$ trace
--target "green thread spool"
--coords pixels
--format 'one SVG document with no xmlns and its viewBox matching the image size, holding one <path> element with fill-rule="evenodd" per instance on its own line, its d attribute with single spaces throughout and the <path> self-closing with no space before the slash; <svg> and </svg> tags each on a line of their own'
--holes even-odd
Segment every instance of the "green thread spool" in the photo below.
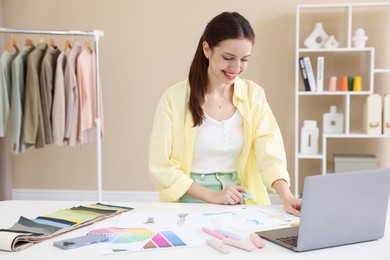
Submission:
<svg viewBox="0 0 390 260">
<path fill-rule="evenodd" d="M 350 76 L 348 78 L 348 89 L 349 91 L 353 91 L 353 87 L 354 77 Z"/>
</svg>

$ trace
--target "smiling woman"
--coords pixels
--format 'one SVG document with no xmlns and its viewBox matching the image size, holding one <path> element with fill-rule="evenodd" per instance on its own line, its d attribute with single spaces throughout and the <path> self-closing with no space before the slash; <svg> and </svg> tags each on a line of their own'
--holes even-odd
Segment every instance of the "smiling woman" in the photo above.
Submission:
<svg viewBox="0 0 390 260">
<path fill-rule="evenodd" d="M 205 96 L 207 100 L 211 99 L 215 102 L 213 103 L 206 102 L 203 106 L 204 113 L 219 121 L 228 119 L 235 113 L 236 109 L 232 102 L 234 87 L 233 87 L 235 79 L 246 70 L 248 63 L 248 59 L 250 55 L 253 43 L 245 38 L 242 39 L 230 39 L 222 41 L 219 45 L 211 49 L 209 45 L 205 40 L 203 43 L 203 49 L 205 57 L 209 60 L 208 75 L 208 82 Z"/>
<path fill-rule="evenodd" d="M 279 194 L 287 211 L 299 216 L 301 201 L 294 198 L 289 188 L 289 177 L 286 166 L 286 157 L 281 134 L 278 125 L 266 100 L 263 88 L 249 80 L 242 79 L 238 76 L 247 69 L 255 37 L 253 30 L 249 22 L 237 12 L 223 12 L 215 17 L 208 23 L 204 32 L 199 41 L 190 69 L 188 80 L 178 83 L 166 90 L 157 107 L 150 143 L 149 169 L 161 201 L 200 202 L 219 204 L 236 204 L 249 203 L 270 204 L 267 188 Z M 247 201 L 242 193 L 251 194 L 255 201 Z"/>
</svg>

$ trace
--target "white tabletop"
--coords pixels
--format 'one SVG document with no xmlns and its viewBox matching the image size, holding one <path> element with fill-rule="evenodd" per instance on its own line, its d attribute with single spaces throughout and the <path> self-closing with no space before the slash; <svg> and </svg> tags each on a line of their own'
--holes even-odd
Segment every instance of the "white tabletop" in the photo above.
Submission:
<svg viewBox="0 0 390 260">
<path fill-rule="evenodd" d="M 208 246 L 189 247 L 177 249 L 167 249 L 145 252 L 136 252 L 105 256 L 101 255 L 97 249 L 92 246 L 88 246 L 70 250 L 62 250 L 57 248 L 52 245 L 53 241 L 84 235 L 87 232 L 94 229 L 98 223 L 71 232 L 60 236 L 34 245 L 18 252 L 8 252 L 0 251 L 0 260 L 6 260 L 10 259 L 14 260 L 18 259 L 22 260 L 29 259 L 54 259 L 58 260 L 65 259 L 134 259 L 183 259 L 187 260 L 194 259 L 233 259 L 242 258 L 246 260 L 254 259 L 259 260 L 263 259 L 282 260 L 301 259 L 319 260 L 326 259 L 371 259 L 390 260 L 390 215 L 388 214 L 385 234 L 384 238 L 374 241 L 330 248 L 299 253 L 294 252 L 267 241 L 265 248 L 259 249 L 249 252 L 234 248 L 230 254 L 223 254 Z M 62 208 L 67 208 L 80 205 L 87 205 L 91 202 L 53 201 L 0 201 L 0 228 L 9 228 L 22 216 L 29 218 L 34 218 L 40 215 L 53 212 Z M 225 210 L 226 206 L 206 204 L 175 203 L 115 202 L 103 202 L 109 204 L 126 206 L 134 208 L 134 212 L 146 213 L 149 212 L 203 212 L 219 210 Z M 247 230 L 240 231 L 240 235 L 246 236 L 258 230 Z M 200 238 L 205 240 L 211 236 L 199 231 Z M 117 216 L 104 221 L 117 221 L 120 216 Z"/>
</svg>

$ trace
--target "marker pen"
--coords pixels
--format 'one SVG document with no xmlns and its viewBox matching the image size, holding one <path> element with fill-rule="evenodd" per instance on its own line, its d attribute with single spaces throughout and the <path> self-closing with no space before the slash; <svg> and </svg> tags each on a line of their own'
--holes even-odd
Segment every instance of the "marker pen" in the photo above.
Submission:
<svg viewBox="0 0 390 260">
<path fill-rule="evenodd" d="M 248 251 L 252 251 L 256 248 L 255 247 L 253 244 L 244 242 L 244 241 L 232 239 L 230 238 L 226 238 L 222 240 L 223 242 L 223 243 L 242 249 Z"/>
<path fill-rule="evenodd" d="M 211 246 L 212 247 L 220 252 L 224 254 L 230 253 L 232 251 L 222 242 L 217 240 L 210 238 L 212 239 L 207 239 L 207 245 Z"/>
<path fill-rule="evenodd" d="M 245 192 L 240 192 L 242 195 L 250 200 L 254 201 L 254 198 L 249 194 Z"/>
<path fill-rule="evenodd" d="M 229 238 L 236 240 L 240 240 L 241 238 L 240 236 L 229 232 L 221 229 L 215 229 L 214 231 L 220 234 L 221 234 L 226 237 Z"/>
<path fill-rule="evenodd" d="M 222 240 L 222 239 L 226 238 L 226 236 L 220 233 L 209 229 L 205 227 L 202 227 L 202 229 L 204 232 L 209 234 L 217 238 Z"/>
</svg>

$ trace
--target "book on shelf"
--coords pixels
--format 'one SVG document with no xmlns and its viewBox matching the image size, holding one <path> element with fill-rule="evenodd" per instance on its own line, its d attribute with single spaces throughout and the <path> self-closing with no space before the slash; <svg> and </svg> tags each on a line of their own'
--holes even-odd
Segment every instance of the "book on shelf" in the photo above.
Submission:
<svg viewBox="0 0 390 260">
<path fill-rule="evenodd" d="M 299 65 L 301 73 L 302 78 L 304 85 L 306 91 L 311 91 L 310 86 L 308 79 L 306 70 L 303 58 L 302 56 L 300 59 L 299 57 Z"/>
<path fill-rule="evenodd" d="M 324 77 L 324 65 L 325 59 L 324 61 L 324 56 L 318 56 L 317 59 L 317 83 L 316 81 L 317 87 L 317 91 L 323 91 Z"/>
<path fill-rule="evenodd" d="M 303 59 L 305 66 L 306 71 L 311 91 L 317 91 L 316 81 L 315 78 L 314 73 L 311 62 L 310 57 L 306 57 L 308 56 L 304 57 L 303 58 Z"/>
</svg>

